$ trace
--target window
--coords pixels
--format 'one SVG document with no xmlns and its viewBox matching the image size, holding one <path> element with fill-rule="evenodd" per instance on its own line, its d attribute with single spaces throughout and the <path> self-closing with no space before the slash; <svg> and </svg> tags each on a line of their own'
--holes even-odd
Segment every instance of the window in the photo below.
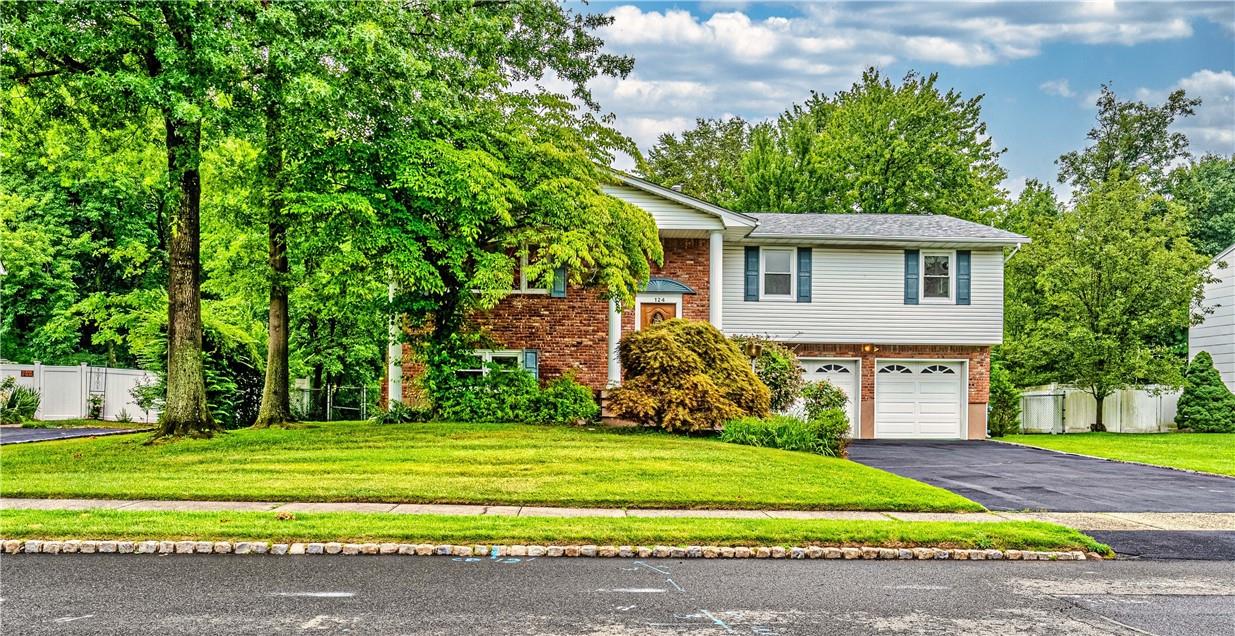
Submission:
<svg viewBox="0 0 1235 636">
<path fill-rule="evenodd" d="M 880 374 L 910 374 L 913 372 L 908 367 L 897 364 L 892 364 L 883 367 L 879 371 Z"/>
<path fill-rule="evenodd" d="M 932 365 L 925 368 L 922 372 L 924 374 L 955 374 L 955 371 L 950 367 L 943 365 Z"/>
<path fill-rule="evenodd" d="M 835 373 L 846 374 L 851 373 L 850 369 L 845 366 L 837 364 L 825 364 L 816 369 L 816 372 L 823 373 Z"/>
<path fill-rule="evenodd" d="M 951 268 L 952 254 L 947 252 L 939 252 L 933 253 L 927 252 L 922 255 L 922 281 L 923 299 L 948 300 L 952 295 L 952 275 Z"/>
<path fill-rule="evenodd" d="M 490 371 L 513 371 L 521 369 L 522 352 L 514 350 L 478 350 L 474 352 L 477 363 L 475 368 L 459 369 L 456 374 L 460 377 L 487 375 Z"/>
<path fill-rule="evenodd" d="M 528 279 L 527 270 L 529 263 L 529 259 L 527 255 L 522 255 L 520 261 L 518 283 L 518 287 L 514 292 L 525 294 L 548 294 L 550 290 L 546 287 L 539 287 L 537 282 Z"/>
<path fill-rule="evenodd" d="M 794 293 L 794 270 L 795 250 L 787 248 L 766 248 L 761 250 L 763 262 L 763 283 L 762 296 L 766 298 L 792 298 Z"/>
</svg>

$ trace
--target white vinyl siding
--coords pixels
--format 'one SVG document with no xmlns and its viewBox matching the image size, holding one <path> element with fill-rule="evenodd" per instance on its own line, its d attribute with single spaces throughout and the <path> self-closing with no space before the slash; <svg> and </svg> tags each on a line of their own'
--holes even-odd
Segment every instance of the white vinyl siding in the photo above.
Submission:
<svg viewBox="0 0 1235 636">
<path fill-rule="evenodd" d="M 1203 305 L 1214 309 L 1214 313 L 1206 315 L 1202 324 L 1192 327 L 1189 334 L 1189 359 L 1203 350 L 1209 352 L 1217 369 L 1228 387 L 1235 391 L 1235 250 L 1230 250 L 1218 257 L 1217 262 L 1226 261 L 1229 267 L 1220 270 L 1215 262 L 1208 271 L 1220 281 L 1205 285 Z"/>
<path fill-rule="evenodd" d="M 609 195 L 632 204 L 646 211 L 653 217 L 659 230 L 664 231 L 693 230 L 724 230 L 724 223 L 717 217 L 629 186 L 621 185 L 607 185 L 602 187 L 603 191 Z"/>
<path fill-rule="evenodd" d="M 904 253 L 902 249 L 816 247 L 813 251 L 811 303 L 781 303 L 743 301 L 743 243 L 725 244 L 723 288 L 723 328 L 729 334 L 758 334 L 778 341 L 809 343 L 942 344 L 993 345 L 1003 341 L 1003 250 L 973 250 L 971 260 L 971 304 L 936 303 L 904 304 Z"/>
</svg>

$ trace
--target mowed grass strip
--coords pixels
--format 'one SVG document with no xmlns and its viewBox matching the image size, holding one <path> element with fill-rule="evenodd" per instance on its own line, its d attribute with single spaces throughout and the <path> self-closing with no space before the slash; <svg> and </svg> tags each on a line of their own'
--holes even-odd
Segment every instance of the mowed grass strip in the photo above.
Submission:
<svg viewBox="0 0 1235 636">
<path fill-rule="evenodd" d="M 0 452 L 0 494 L 10 497 L 200 500 L 397 502 L 567 506 L 928 511 L 978 511 L 982 506 L 945 490 L 842 459 L 646 431 L 514 425 L 448 424 L 439 423 L 388 425 L 356 422 L 309 424 L 292 429 L 245 429 L 226 433 L 209 440 L 185 440 L 146 446 L 147 434 L 11 446 Z"/>
<path fill-rule="evenodd" d="M 623 545 L 841 546 L 856 545 L 895 547 L 932 546 L 955 548 L 976 548 L 1096 551 L 1108 555 L 1109 548 L 1074 530 L 1043 522 L 945 522 L 676 518 L 572 518 L 417 515 L 374 513 L 297 513 L 292 520 L 280 520 L 271 512 L 182 512 L 99 510 L 7 510 L 0 510 L 0 535 L 7 539 L 64 539 L 259 540 L 275 542 L 323 542 L 328 541 L 429 543 L 566 545 L 571 544 Z"/>
<path fill-rule="evenodd" d="M 1038 447 L 1119 460 L 1132 461 L 1230 476 L 1235 476 L 1235 433 L 1164 433 L 1138 434 L 1109 433 L 1072 433 L 1060 435 L 1013 435 L 1005 437 L 1006 440 Z"/>
</svg>

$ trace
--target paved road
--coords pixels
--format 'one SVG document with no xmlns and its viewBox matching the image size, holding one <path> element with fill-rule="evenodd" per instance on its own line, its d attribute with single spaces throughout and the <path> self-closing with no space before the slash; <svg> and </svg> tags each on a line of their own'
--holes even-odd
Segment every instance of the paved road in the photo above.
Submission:
<svg viewBox="0 0 1235 636">
<path fill-rule="evenodd" d="M 130 433 L 140 429 L 130 430 L 106 428 L 34 428 L 0 427 L 0 444 L 11 444 L 35 442 L 69 438 Z"/>
<path fill-rule="evenodd" d="M 910 441 L 873 440 L 853 442 L 849 457 L 858 462 L 945 488 L 978 502 L 992 510 L 1042 510 L 1068 512 L 1235 512 L 1235 479 L 1140 465 L 1080 457 L 1040 449 L 983 441 Z"/>
<path fill-rule="evenodd" d="M 48 556 L 1 557 L 0 610 L 6 634 L 288 634 L 311 633 L 388 634 L 698 634 L 1012 634 L 1095 634 L 1230 635 L 1235 621 L 1235 564 L 1143 561 L 1052 563 L 843 562 L 584 559 L 477 559 L 378 557 L 135 556 L 131 555 Z"/>
</svg>

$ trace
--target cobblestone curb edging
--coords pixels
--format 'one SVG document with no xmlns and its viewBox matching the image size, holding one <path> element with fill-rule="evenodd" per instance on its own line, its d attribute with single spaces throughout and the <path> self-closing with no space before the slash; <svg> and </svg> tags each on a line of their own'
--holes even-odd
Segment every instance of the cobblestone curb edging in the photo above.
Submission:
<svg viewBox="0 0 1235 636">
<path fill-rule="evenodd" d="M 137 554 L 336 555 L 400 555 L 496 558 L 519 557 L 682 558 L 765 559 L 994 560 L 1055 561 L 1102 560 L 1102 556 L 1094 552 L 975 549 L 856 547 L 795 547 L 773 546 L 748 547 L 695 546 L 499 545 L 483 544 L 463 545 L 419 543 L 343 543 L 339 542 L 287 543 L 211 541 L 0 540 L 4 554 L 85 554 L 104 553 Z"/>
</svg>

